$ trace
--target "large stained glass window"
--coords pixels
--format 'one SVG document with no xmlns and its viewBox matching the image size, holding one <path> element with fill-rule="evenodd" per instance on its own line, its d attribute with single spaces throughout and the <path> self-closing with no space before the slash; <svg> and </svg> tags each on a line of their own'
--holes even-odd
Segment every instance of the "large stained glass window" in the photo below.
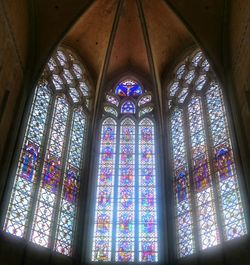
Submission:
<svg viewBox="0 0 250 265">
<path fill-rule="evenodd" d="M 47 247 L 66 255 L 71 256 L 72 252 L 76 220 L 81 170 L 83 166 L 87 124 L 88 118 L 90 93 L 85 71 L 78 59 L 69 49 L 60 47 L 53 55 L 47 64 L 35 90 L 34 96 L 19 158 L 15 173 L 14 181 L 3 229 L 8 233 L 24 238 L 42 246 Z"/>
<path fill-rule="evenodd" d="M 98 168 L 95 207 L 93 239 L 92 250 L 92 261 L 137 262 L 154 262 L 158 261 L 158 246 L 157 207 L 156 181 L 157 175 L 155 169 L 155 129 L 151 94 L 145 91 L 137 81 L 131 79 L 127 79 L 119 83 L 113 91 L 107 93 L 104 105 L 104 116 L 102 124 L 100 140 Z M 150 103 L 150 110 L 142 113 L 138 114 L 147 108 Z"/>
<path fill-rule="evenodd" d="M 235 154 L 233 150 L 232 143 L 224 101 L 223 93 L 209 64 L 201 51 L 197 51 L 182 62 L 177 68 L 174 74 L 174 78 L 167 90 L 169 119 L 170 142 L 172 154 L 172 172 L 175 196 L 175 215 L 177 251 L 180 258 L 217 245 L 223 242 L 246 235 L 247 231 L 239 186 L 239 172 L 235 163 Z"/>
</svg>

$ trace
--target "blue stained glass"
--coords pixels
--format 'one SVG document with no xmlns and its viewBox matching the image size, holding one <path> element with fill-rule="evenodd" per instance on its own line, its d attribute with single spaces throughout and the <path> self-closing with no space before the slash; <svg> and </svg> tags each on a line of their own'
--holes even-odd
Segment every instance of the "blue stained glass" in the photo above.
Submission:
<svg viewBox="0 0 250 265">
<path fill-rule="evenodd" d="M 124 213 L 120 215 L 119 220 L 119 232 L 125 235 L 126 235 L 132 232 L 133 224 L 133 218 L 131 214 L 127 213 Z"/>
<path fill-rule="evenodd" d="M 27 145 L 25 145 L 23 156 L 23 164 L 21 172 L 21 177 L 27 180 L 32 181 L 33 181 L 34 174 L 35 170 L 35 167 L 37 163 L 38 153 L 38 147 L 37 145 L 30 142 L 29 141 Z"/>
<path fill-rule="evenodd" d="M 132 242 L 125 241 L 121 241 L 120 243 L 119 241 L 118 248 L 118 261 L 129 262 L 129 261 L 133 261 L 133 254 L 131 245 Z"/>
<path fill-rule="evenodd" d="M 182 201 L 187 199 L 188 187 L 189 183 L 188 182 L 187 171 L 186 173 L 185 169 L 181 168 L 177 173 L 176 186 L 176 190 L 178 201 L 179 204 Z"/>
<path fill-rule="evenodd" d="M 102 126 L 101 139 L 101 143 L 99 155 L 99 167 L 97 179 L 97 186 L 96 207 L 94 221 L 94 237 L 92 248 L 92 261 L 111 261 L 112 234 L 112 230 L 113 222 L 112 224 L 113 212 L 113 203 L 114 197 L 113 193 L 114 185 L 114 175 L 115 159 L 116 155 L 115 151 L 116 139 L 116 123 L 114 119 L 110 118 L 106 118 L 103 122 Z"/>
<path fill-rule="evenodd" d="M 132 80 L 126 80 L 118 84 L 115 90 L 115 94 L 122 97 L 129 96 L 136 97 L 142 94 L 142 89 L 140 85 L 136 82 Z"/>
<path fill-rule="evenodd" d="M 127 115 L 120 116 L 116 115 L 119 118 L 117 126 L 119 129 L 116 142 L 116 123 L 114 119 L 110 117 L 105 119 L 102 128 L 99 159 L 98 181 L 96 189 L 96 210 L 94 218 L 94 232 L 92 250 L 92 261 L 131 262 L 158 262 L 158 239 L 157 222 L 156 187 L 154 122 L 147 118 L 142 119 L 140 123 Z M 123 97 L 135 97 L 132 99 L 125 99 L 121 104 L 114 94 L 109 93 L 104 104 L 108 102 L 117 106 L 121 114 L 132 114 L 137 112 L 135 104 L 143 105 L 151 101 L 151 95 L 147 95 L 143 97 L 138 97 L 142 92 L 141 87 L 130 79 L 120 83 L 116 88 L 116 95 Z M 107 110 L 104 105 L 104 115 L 108 115 Z M 138 163 L 139 167 L 135 164 Z"/>
<path fill-rule="evenodd" d="M 135 106 L 133 102 L 131 101 L 127 101 L 125 102 L 124 102 L 121 108 L 121 113 L 125 114 L 125 113 L 127 114 L 132 113 L 130 114 L 135 113 Z"/>
<path fill-rule="evenodd" d="M 156 176 L 155 168 L 154 137 L 154 125 L 152 121 L 148 118 L 144 118 L 139 125 L 139 170 L 140 174 L 139 183 L 139 224 L 140 222 L 139 231 L 139 261 L 148 262 L 158 261 L 158 245 L 157 224 L 156 215 L 157 213 L 156 196 L 155 180 Z"/>
<path fill-rule="evenodd" d="M 134 257 L 134 244 L 131 240 L 131 238 L 133 242 L 134 232 L 134 224 L 135 220 L 134 217 L 135 203 L 134 199 L 135 195 L 134 187 L 135 175 L 134 159 L 135 153 L 135 124 L 133 120 L 126 118 L 121 122 L 120 137 L 120 147 L 119 164 L 118 197 L 117 230 L 116 241 L 116 261 L 133 261 Z"/>
</svg>

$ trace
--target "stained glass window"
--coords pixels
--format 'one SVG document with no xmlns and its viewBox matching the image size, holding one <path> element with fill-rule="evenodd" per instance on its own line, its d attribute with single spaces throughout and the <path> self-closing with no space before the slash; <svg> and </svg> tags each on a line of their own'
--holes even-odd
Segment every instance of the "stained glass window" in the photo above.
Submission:
<svg viewBox="0 0 250 265">
<path fill-rule="evenodd" d="M 39 245 L 44 246 L 68 256 L 72 255 L 74 238 L 81 170 L 83 166 L 87 124 L 88 109 L 86 105 L 85 97 L 89 97 L 89 87 L 83 75 L 83 67 L 78 63 L 77 58 L 67 49 L 61 47 L 52 55 L 36 88 L 21 151 L 19 155 L 19 161 L 16 169 L 13 186 L 5 220 L 4 228 L 6 232 L 29 240 Z M 85 95 L 82 91 L 81 84 L 84 84 Z"/>
<path fill-rule="evenodd" d="M 115 90 L 115 94 L 121 97 L 129 96 L 132 97 L 136 97 L 142 94 L 142 90 L 141 85 L 137 82 L 133 80 L 129 79 L 127 79 L 124 81 L 119 83 L 116 88 Z"/>
<path fill-rule="evenodd" d="M 126 93 L 121 97 L 127 100 L 121 102 L 115 95 L 120 87 L 124 87 L 126 83 L 122 82 L 116 86 L 115 91 L 110 92 L 106 98 L 106 103 L 113 103 L 119 111 L 119 119 L 110 118 L 108 112 L 104 113 L 106 117 L 102 124 L 99 155 L 96 194 L 93 238 L 92 251 L 92 261 L 138 262 L 154 262 L 158 261 L 158 236 L 156 180 L 157 176 L 155 168 L 155 138 L 153 113 L 144 116 L 143 119 L 138 118 L 137 108 L 139 103 L 143 106 L 151 102 L 152 97 L 146 98 L 142 104 L 142 99 L 135 99 L 135 94 Z M 130 78 L 129 83 L 138 88 L 138 83 Z M 141 94 L 145 93 L 140 85 Z M 134 101 L 130 100 L 133 96 Z"/>
<path fill-rule="evenodd" d="M 241 237 L 247 233 L 243 207 L 240 192 L 238 166 L 235 162 L 235 158 L 224 100 L 222 91 L 207 60 L 199 50 L 189 57 L 179 66 L 174 74 L 174 79 L 167 90 L 170 121 L 170 141 L 172 153 L 172 170 L 175 198 L 175 216 L 177 247 L 179 257 L 183 257 L 217 245 L 225 241 Z"/>
<path fill-rule="evenodd" d="M 121 113 L 125 113 L 123 114 L 128 113 L 128 114 L 131 113 L 135 113 L 136 109 L 135 111 L 135 106 L 133 102 L 128 100 L 129 101 L 124 102 L 121 107 Z"/>
</svg>

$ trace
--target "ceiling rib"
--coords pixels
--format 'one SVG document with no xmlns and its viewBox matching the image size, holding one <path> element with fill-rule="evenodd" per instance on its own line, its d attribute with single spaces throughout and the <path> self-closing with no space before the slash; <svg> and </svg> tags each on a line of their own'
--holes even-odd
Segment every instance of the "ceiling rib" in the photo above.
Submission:
<svg viewBox="0 0 250 265">
<path fill-rule="evenodd" d="M 155 100 L 157 105 L 159 104 L 160 108 L 157 108 L 158 111 L 160 115 L 161 123 L 162 121 L 162 99 L 161 90 L 161 85 L 159 77 L 157 73 L 157 69 L 153 56 L 150 40 L 147 28 L 147 25 L 142 5 L 141 0 L 136 0 L 139 15 L 142 29 L 144 38 L 144 41 L 146 48 L 148 60 L 149 65 L 153 83 L 153 92 L 155 96 Z"/>
<path fill-rule="evenodd" d="M 94 107 L 94 117 L 96 117 L 97 107 L 98 106 L 100 106 L 100 101 L 102 97 L 103 93 L 103 87 L 105 80 L 108 67 L 113 46 L 114 41 L 118 26 L 121 14 L 124 1 L 125 0 L 120 0 L 118 4 L 112 28 L 109 39 L 107 48 L 101 69 L 98 79 L 96 87 Z"/>
</svg>

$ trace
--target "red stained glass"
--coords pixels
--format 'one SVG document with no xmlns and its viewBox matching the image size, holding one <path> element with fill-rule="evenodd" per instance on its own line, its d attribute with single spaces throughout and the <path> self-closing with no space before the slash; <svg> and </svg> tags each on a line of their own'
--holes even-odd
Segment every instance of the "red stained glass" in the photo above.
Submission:
<svg viewBox="0 0 250 265">
<path fill-rule="evenodd" d="M 105 207 L 109 206 L 111 202 L 111 190 L 107 188 L 104 189 L 100 191 L 99 190 L 98 199 L 98 206 Z"/>
<path fill-rule="evenodd" d="M 118 252 L 118 261 L 120 261 L 127 262 L 132 261 L 131 243 L 132 242 L 125 241 L 121 241 L 120 243 L 119 241 Z"/>
<path fill-rule="evenodd" d="M 196 187 L 196 190 L 199 192 L 209 187 L 210 187 L 209 171 L 208 166 L 207 160 L 203 158 L 197 158 L 194 162 L 194 164 L 193 175 Z"/>
<path fill-rule="evenodd" d="M 156 247 L 154 242 L 142 242 L 142 261 L 147 262 L 152 262 L 156 261 Z"/>
<path fill-rule="evenodd" d="M 221 180 L 228 179 L 226 178 L 232 177 L 233 173 L 233 167 L 232 169 L 233 163 L 233 161 L 232 152 L 230 148 L 224 144 L 221 144 L 215 148 L 215 158 L 214 156 L 215 164 L 216 168 L 219 173 L 220 179 Z"/>
<path fill-rule="evenodd" d="M 42 185 L 43 187 L 54 193 L 56 193 L 58 189 L 60 178 L 60 161 L 56 158 L 54 157 L 50 157 L 46 164 L 45 163 L 44 177 Z"/>
<path fill-rule="evenodd" d="M 64 197 L 68 202 L 75 203 L 76 201 L 78 190 L 78 186 L 79 186 L 77 178 L 78 174 L 78 170 L 72 167 L 68 169 L 64 183 Z"/>
</svg>

